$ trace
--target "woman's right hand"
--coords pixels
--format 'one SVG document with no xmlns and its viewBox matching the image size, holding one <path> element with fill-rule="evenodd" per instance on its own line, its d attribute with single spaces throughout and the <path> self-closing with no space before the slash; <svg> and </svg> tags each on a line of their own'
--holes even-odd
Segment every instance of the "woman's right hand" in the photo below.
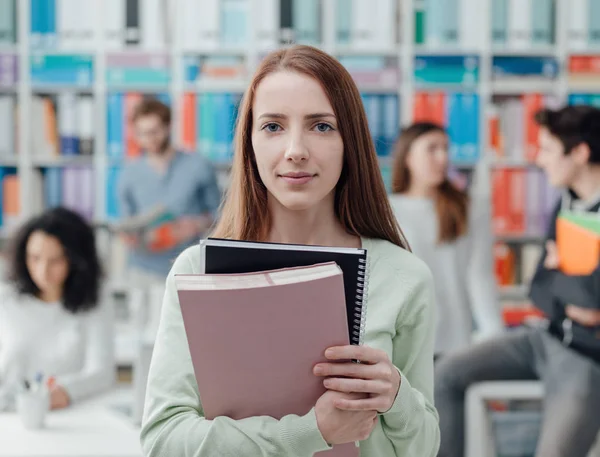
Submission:
<svg viewBox="0 0 600 457">
<path fill-rule="evenodd" d="M 334 402 L 341 398 L 355 400 L 364 398 L 366 394 L 359 394 L 355 393 L 351 394 L 328 390 L 320 397 L 315 406 L 318 427 L 325 441 L 330 445 L 343 444 L 353 442 L 366 440 L 369 436 L 377 423 L 378 417 L 377 411 L 346 411 L 339 409 L 334 406 Z"/>
</svg>

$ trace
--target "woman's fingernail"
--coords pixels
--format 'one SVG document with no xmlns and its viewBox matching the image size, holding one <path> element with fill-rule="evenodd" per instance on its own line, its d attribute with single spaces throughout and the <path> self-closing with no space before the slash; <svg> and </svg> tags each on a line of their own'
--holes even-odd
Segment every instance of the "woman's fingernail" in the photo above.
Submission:
<svg viewBox="0 0 600 457">
<path fill-rule="evenodd" d="M 328 357 L 329 357 L 333 356 L 334 352 L 332 349 L 327 349 L 325 352 L 325 356 Z"/>
<path fill-rule="evenodd" d="M 316 366 L 314 369 L 314 373 L 318 375 L 318 374 L 322 374 L 323 372 L 323 368 L 320 366 Z"/>
</svg>

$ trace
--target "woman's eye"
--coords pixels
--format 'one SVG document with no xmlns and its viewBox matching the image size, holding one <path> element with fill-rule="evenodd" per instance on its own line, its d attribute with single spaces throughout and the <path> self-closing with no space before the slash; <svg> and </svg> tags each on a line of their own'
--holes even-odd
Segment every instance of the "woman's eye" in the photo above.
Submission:
<svg viewBox="0 0 600 457">
<path fill-rule="evenodd" d="M 266 124 L 263 128 L 272 133 L 279 131 L 279 125 L 274 123 L 268 123 L 270 124 Z"/>
<path fill-rule="evenodd" d="M 316 126 L 317 130 L 322 133 L 328 132 L 329 131 L 334 129 L 328 124 L 326 123 L 318 123 Z"/>
</svg>

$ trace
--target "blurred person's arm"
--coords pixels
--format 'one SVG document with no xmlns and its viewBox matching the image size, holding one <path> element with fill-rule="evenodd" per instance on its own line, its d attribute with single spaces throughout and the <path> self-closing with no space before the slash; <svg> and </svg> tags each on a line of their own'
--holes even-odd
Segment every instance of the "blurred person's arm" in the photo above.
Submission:
<svg viewBox="0 0 600 457">
<path fill-rule="evenodd" d="M 108 390 L 114 384 L 115 378 L 114 322 L 115 317 L 113 305 L 108 295 L 106 288 L 99 296 L 99 304 L 84 317 L 85 336 L 84 365 L 80 371 L 56 377 L 56 385 L 62 387 L 68 395 L 70 402 L 75 402 L 88 396 Z"/>
<path fill-rule="evenodd" d="M 119 179 L 117 192 L 118 196 L 119 210 L 121 219 L 125 219 L 134 216 L 137 212 L 131 189 L 131 178 L 129 172 L 125 168 Z M 136 247 L 139 243 L 139 238 L 134 234 L 121 232 L 120 235 L 125 244 L 130 247 Z"/>
<path fill-rule="evenodd" d="M 471 203 L 469 220 L 468 235 L 471 239 L 470 252 L 467 275 L 467 284 L 471 308 L 478 328 L 478 338 L 487 338 L 500 333 L 504 330 L 504 326 L 497 295 L 497 287 L 494 269 L 493 249 L 494 239 L 491 223 L 491 211 L 484 200 L 475 200 Z"/>
</svg>

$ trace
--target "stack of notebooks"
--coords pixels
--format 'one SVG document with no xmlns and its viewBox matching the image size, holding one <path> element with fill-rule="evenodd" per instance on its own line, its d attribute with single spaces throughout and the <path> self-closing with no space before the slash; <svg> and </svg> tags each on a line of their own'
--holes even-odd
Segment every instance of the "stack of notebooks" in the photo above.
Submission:
<svg viewBox="0 0 600 457">
<path fill-rule="evenodd" d="M 322 380 L 311 372 L 314 364 L 325 361 L 324 351 L 332 346 L 362 343 L 366 315 L 367 269 L 367 251 L 359 249 L 236 241 L 209 238 L 201 242 L 201 275 L 176 275 L 175 280 L 190 351 L 204 413 L 207 419 L 226 416 L 237 420 L 255 416 L 269 416 L 279 419 L 289 414 L 306 415 L 325 391 Z M 322 453 L 329 457 L 358 457 L 359 449 L 355 443 L 347 443 Z"/>
</svg>

